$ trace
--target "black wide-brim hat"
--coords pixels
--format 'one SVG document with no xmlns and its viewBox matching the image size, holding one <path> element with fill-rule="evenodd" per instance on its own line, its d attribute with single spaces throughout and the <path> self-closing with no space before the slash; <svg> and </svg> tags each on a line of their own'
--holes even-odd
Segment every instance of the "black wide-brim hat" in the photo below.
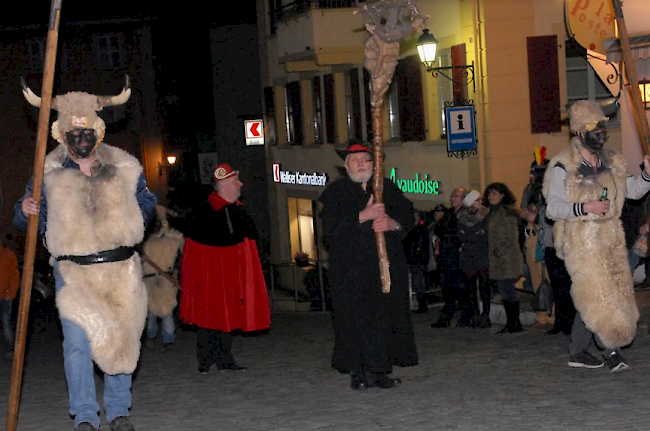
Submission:
<svg viewBox="0 0 650 431">
<path fill-rule="evenodd" d="M 360 153 L 364 152 L 372 156 L 372 150 L 368 145 L 359 143 L 353 143 L 348 145 L 347 149 L 335 149 L 335 150 L 341 159 L 345 160 L 348 155 L 356 153 Z"/>
<path fill-rule="evenodd" d="M 336 152 L 342 160 L 345 160 L 348 155 L 356 153 L 366 153 L 373 157 L 373 151 L 372 147 L 366 144 L 362 143 L 353 143 L 348 145 L 347 149 L 335 149 Z M 385 159 L 385 153 L 382 158 Z"/>
</svg>

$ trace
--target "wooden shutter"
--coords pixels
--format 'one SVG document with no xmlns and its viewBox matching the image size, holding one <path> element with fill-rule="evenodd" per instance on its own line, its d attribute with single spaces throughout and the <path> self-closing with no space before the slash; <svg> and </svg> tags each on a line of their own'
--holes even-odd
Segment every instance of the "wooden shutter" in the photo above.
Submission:
<svg viewBox="0 0 650 431">
<path fill-rule="evenodd" d="M 560 115 L 559 71 L 558 60 L 558 47 L 556 34 L 551 36 L 527 37 L 527 43 L 529 78 L 530 111 L 531 119 L 531 133 L 546 133 L 557 132 L 561 131 Z"/>
<path fill-rule="evenodd" d="M 396 71 L 398 89 L 399 111 L 399 117 L 401 137 L 403 141 L 421 141 L 425 140 L 425 130 L 423 104 L 423 93 L 421 73 L 423 68 L 417 56 L 409 56 L 399 61 Z"/>
<path fill-rule="evenodd" d="M 265 134 L 268 145 L 277 145 L 275 117 L 275 104 L 274 91 L 273 87 L 265 87 L 264 90 L 264 100 L 265 112 L 264 116 Z"/>
<path fill-rule="evenodd" d="M 334 84 L 334 79 L 333 74 L 328 74 L 324 76 L 324 92 L 325 106 L 323 107 L 325 115 L 325 129 L 327 134 L 326 139 L 328 143 L 335 143 L 336 141 L 335 109 Z"/>
</svg>

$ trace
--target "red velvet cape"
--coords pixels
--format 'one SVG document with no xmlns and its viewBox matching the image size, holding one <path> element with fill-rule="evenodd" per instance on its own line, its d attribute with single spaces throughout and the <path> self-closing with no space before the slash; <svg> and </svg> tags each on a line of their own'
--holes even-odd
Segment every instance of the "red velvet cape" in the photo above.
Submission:
<svg viewBox="0 0 650 431">
<path fill-rule="evenodd" d="M 181 275 L 181 286 L 180 317 L 184 322 L 206 328 L 229 332 L 234 330 L 257 331 L 270 328 L 270 315 L 268 295 L 255 240 L 246 238 L 240 243 L 228 246 L 213 246 L 200 243 L 188 237 L 185 243 L 182 260 Z M 228 203 L 215 193 L 210 196 L 209 202 L 215 211 L 222 210 Z"/>
</svg>

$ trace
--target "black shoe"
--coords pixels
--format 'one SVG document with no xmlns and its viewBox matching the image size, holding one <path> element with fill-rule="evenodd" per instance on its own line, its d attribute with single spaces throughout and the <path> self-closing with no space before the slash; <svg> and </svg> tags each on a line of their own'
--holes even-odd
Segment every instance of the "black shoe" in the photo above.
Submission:
<svg viewBox="0 0 650 431">
<path fill-rule="evenodd" d="M 82 422 L 74 429 L 77 431 L 97 431 L 97 427 L 96 429 L 91 423 L 87 422 Z"/>
<path fill-rule="evenodd" d="M 119 416 L 115 418 L 109 423 L 111 431 L 135 431 L 135 429 L 131 423 L 128 416 Z"/>
<path fill-rule="evenodd" d="M 166 351 L 170 351 L 174 349 L 174 343 L 172 342 L 170 343 L 164 343 L 163 345 L 163 349 Z"/>
<path fill-rule="evenodd" d="M 204 375 L 205 375 L 209 373 L 210 367 L 199 366 L 198 369 L 198 373 Z"/>
<path fill-rule="evenodd" d="M 555 327 L 555 325 L 552 329 L 546 332 L 547 335 L 554 335 L 558 334 L 563 331 L 560 327 Z"/>
<path fill-rule="evenodd" d="M 629 369 L 625 359 L 617 352 L 612 352 L 605 360 L 611 372 L 614 373 L 625 371 Z"/>
<path fill-rule="evenodd" d="M 489 315 L 483 314 L 478 319 L 476 323 L 475 327 L 483 329 L 492 327 L 491 326 L 491 321 L 489 317 Z"/>
<path fill-rule="evenodd" d="M 604 363 L 602 360 L 598 359 L 589 353 L 587 352 L 582 352 L 578 354 L 570 357 L 568 362 L 568 366 L 575 368 L 584 368 L 593 369 L 603 367 Z"/>
<path fill-rule="evenodd" d="M 363 372 L 351 372 L 350 374 L 351 378 L 351 382 L 350 387 L 354 390 L 368 390 L 369 384 L 366 374 Z"/>
<path fill-rule="evenodd" d="M 223 372 L 230 371 L 235 372 L 246 371 L 247 369 L 246 367 L 240 366 L 235 363 L 228 363 L 230 364 L 225 364 L 217 365 L 217 368 L 219 372 Z"/>
<path fill-rule="evenodd" d="M 369 387 L 378 387 L 383 389 L 387 389 L 400 386 L 401 384 L 401 379 L 397 378 L 390 378 L 387 373 L 372 373 L 369 379 L 368 378 L 368 383 Z"/>
</svg>

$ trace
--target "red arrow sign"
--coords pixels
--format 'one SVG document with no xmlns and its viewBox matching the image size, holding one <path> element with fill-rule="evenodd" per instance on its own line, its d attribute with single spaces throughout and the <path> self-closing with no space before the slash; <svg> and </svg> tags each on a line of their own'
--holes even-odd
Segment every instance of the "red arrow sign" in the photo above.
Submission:
<svg viewBox="0 0 650 431">
<path fill-rule="evenodd" d="M 253 122 L 255 123 L 252 123 L 249 130 L 252 137 L 260 137 L 261 135 L 258 129 L 262 125 L 258 122 Z"/>
</svg>

